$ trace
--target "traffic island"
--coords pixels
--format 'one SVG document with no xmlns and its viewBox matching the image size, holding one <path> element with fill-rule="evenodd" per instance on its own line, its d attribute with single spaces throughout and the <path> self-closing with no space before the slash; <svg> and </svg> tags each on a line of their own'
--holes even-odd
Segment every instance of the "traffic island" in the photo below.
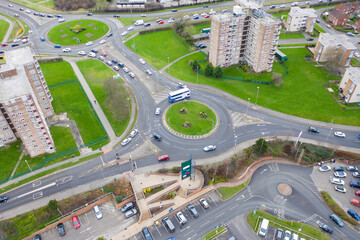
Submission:
<svg viewBox="0 0 360 240">
<path fill-rule="evenodd" d="M 214 110 L 207 105 L 196 101 L 184 101 L 173 104 L 166 108 L 162 117 L 162 122 L 166 130 L 167 130 L 172 134 L 179 137 L 187 139 L 198 139 L 205 138 L 215 133 L 219 126 L 219 118 Z"/>
</svg>

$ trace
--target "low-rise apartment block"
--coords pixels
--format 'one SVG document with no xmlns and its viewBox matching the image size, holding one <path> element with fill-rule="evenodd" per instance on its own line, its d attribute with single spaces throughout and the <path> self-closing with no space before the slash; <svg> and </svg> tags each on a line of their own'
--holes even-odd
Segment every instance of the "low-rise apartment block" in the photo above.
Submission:
<svg viewBox="0 0 360 240">
<path fill-rule="evenodd" d="M 352 67 L 348 67 L 340 83 L 339 87 L 344 97 L 344 101 L 347 103 L 353 103 L 360 102 L 360 69 L 358 68 Z"/>
<path fill-rule="evenodd" d="M 263 11 L 256 1 L 235 1 L 240 6 L 234 6 L 233 13 L 227 13 L 213 16 L 211 22 L 210 44 L 209 55 L 209 62 L 214 66 L 227 67 L 245 61 L 256 72 L 271 71 L 277 47 L 281 25 L 280 20 L 274 18 Z"/>
<path fill-rule="evenodd" d="M 54 111 L 51 103 L 53 99 L 46 83 L 42 72 L 33 52 L 27 47 L 25 47 L 5 52 L 5 64 L 0 65 L 0 147 L 20 139 L 31 157 L 34 157 L 42 154 L 55 152 L 55 148 L 53 140 L 46 121 L 46 118 L 54 115 Z"/>
<path fill-rule="evenodd" d="M 288 15 L 288 17 L 285 23 L 285 29 L 287 32 L 302 31 L 312 33 L 316 22 L 316 10 L 309 8 L 305 8 L 303 9 L 299 7 L 291 7 L 291 9 Z"/>
<path fill-rule="evenodd" d="M 314 53 L 314 57 L 317 62 L 325 62 L 330 61 L 333 59 L 337 59 L 339 62 L 339 66 L 346 67 L 350 65 L 351 60 L 353 57 L 357 48 L 349 41 L 349 38 L 344 35 L 332 35 L 328 33 L 321 33 L 318 39 L 318 41 L 315 47 Z"/>
</svg>

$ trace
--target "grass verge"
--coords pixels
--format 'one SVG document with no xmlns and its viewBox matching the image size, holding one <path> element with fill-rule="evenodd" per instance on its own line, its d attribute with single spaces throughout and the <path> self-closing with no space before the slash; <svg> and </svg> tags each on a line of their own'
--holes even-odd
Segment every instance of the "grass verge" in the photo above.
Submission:
<svg viewBox="0 0 360 240">
<path fill-rule="evenodd" d="M 219 236 L 226 232 L 227 232 L 227 228 L 226 228 L 222 226 L 218 227 L 201 238 L 204 240 L 210 240 L 214 239 Z"/>
<path fill-rule="evenodd" d="M 338 216 L 344 220 L 345 220 L 355 226 L 359 225 L 358 224 L 358 222 L 347 214 L 333 199 L 328 192 L 324 191 L 320 191 L 321 195 L 324 201 L 331 210 Z"/>
<path fill-rule="evenodd" d="M 305 38 L 305 36 L 300 32 L 285 32 L 285 30 L 283 29 L 281 29 L 281 33 L 279 37 L 279 39 L 298 39 Z"/>
<path fill-rule="evenodd" d="M 255 216 L 252 211 L 248 213 L 247 217 L 247 221 L 249 225 L 254 231 L 256 234 L 260 224 L 258 223 L 263 219 L 261 218 L 265 218 L 270 221 L 270 225 L 276 228 L 282 228 L 284 231 L 288 229 L 289 230 L 298 234 L 300 239 L 302 236 L 306 239 L 311 239 L 309 238 L 320 240 L 330 240 L 330 238 L 325 234 L 318 229 L 315 228 L 309 225 L 303 223 L 292 221 L 281 220 L 277 218 L 270 214 L 263 211 L 256 211 L 256 212 Z M 297 231 L 301 228 L 301 232 Z"/>
<path fill-rule="evenodd" d="M 130 119 L 129 112 L 129 108 L 128 104 L 127 99 L 130 99 L 129 94 L 126 92 L 124 82 L 121 78 L 113 79 L 113 77 L 116 73 L 105 64 L 95 60 L 90 59 L 77 62 L 78 67 L 85 78 L 97 100 L 105 114 L 113 129 L 116 135 L 116 136 L 120 136 L 126 128 L 128 124 Z M 123 102 L 125 98 L 125 104 L 122 104 L 122 108 L 120 107 L 113 107 L 107 99 L 106 96 L 110 93 L 105 90 L 104 85 L 108 83 L 105 81 L 116 81 L 120 84 L 118 86 L 118 90 L 121 94 Z"/>
<path fill-rule="evenodd" d="M 15 142 L 14 142 L 4 146 L 0 148 L 0 180 L 3 179 L 10 177 L 11 174 L 21 154 L 21 146 L 22 144 L 20 140 Z"/>
<path fill-rule="evenodd" d="M 247 181 L 242 184 L 239 185 L 234 187 L 221 187 L 217 189 L 218 191 L 221 195 L 223 200 L 226 200 L 230 198 L 241 191 L 247 186 L 250 181 L 250 177 Z"/>
<path fill-rule="evenodd" d="M 4 37 L 7 32 L 8 29 L 10 25 L 7 21 L 3 20 L 0 20 L 0 42 L 2 42 Z"/>
<path fill-rule="evenodd" d="M 13 40 L 17 36 L 17 32 L 21 29 L 21 25 L 24 27 L 23 28 L 23 36 L 26 36 L 29 30 L 29 28 L 27 24 L 23 21 L 21 19 L 0 13 L 0 15 L 4 16 L 5 17 L 14 22 L 14 27 L 10 35 L 8 40 Z M 20 22 L 21 24 L 20 26 Z"/>
</svg>

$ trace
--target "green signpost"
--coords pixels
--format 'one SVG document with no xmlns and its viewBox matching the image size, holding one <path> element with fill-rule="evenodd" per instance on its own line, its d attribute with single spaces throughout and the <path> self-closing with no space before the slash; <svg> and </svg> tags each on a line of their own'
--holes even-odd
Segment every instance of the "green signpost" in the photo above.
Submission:
<svg viewBox="0 0 360 240">
<path fill-rule="evenodd" d="M 192 167 L 191 169 L 192 162 L 192 158 L 190 158 L 190 159 L 181 163 L 181 168 L 182 180 L 183 180 L 191 176 Z"/>
</svg>

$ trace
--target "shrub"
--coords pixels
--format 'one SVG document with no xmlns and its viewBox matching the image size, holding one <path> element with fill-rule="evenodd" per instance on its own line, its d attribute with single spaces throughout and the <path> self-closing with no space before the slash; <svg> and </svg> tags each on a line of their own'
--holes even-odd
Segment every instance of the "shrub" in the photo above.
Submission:
<svg viewBox="0 0 360 240">
<path fill-rule="evenodd" d="M 116 196 L 115 199 L 116 202 L 118 203 L 122 202 L 123 198 L 122 196 Z"/>
<path fill-rule="evenodd" d="M 206 68 L 205 69 L 205 75 L 208 76 L 212 76 L 213 74 L 214 67 L 210 64 L 207 64 Z"/>
<path fill-rule="evenodd" d="M 223 76 L 223 72 L 222 67 L 221 69 L 218 65 L 214 70 L 214 77 L 219 78 L 221 78 Z"/>
<path fill-rule="evenodd" d="M 94 7 L 96 4 L 96 0 L 54 0 L 54 6 L 64 11 L 75 10 L 82 8 L 84 9 L 88 9 Z"/>
<path fill-rule="evenodd" d="M 85 30 L 86 30 L 86 28 L 81 26 L 82 25 L 75 25 L 75 26 L 71 28 L 71 31 L 77 34 Z"/>
<path fill-rule="evenodd" d="M 199 63 L 198 64 L 197 60 L 195 60 L 192 65 L 192 68 L 194 72 L 196 72 L 201 69 L 201 67 Z"/>
<path fill-rule="evenodd" d="M 268 146 L 268 145 L 265 139 L 261 138 L 259 138 L 256 142 L 254 146 L 254 148 L 256 152 L 261 154 L 267 152 Z"/>
</svg>

